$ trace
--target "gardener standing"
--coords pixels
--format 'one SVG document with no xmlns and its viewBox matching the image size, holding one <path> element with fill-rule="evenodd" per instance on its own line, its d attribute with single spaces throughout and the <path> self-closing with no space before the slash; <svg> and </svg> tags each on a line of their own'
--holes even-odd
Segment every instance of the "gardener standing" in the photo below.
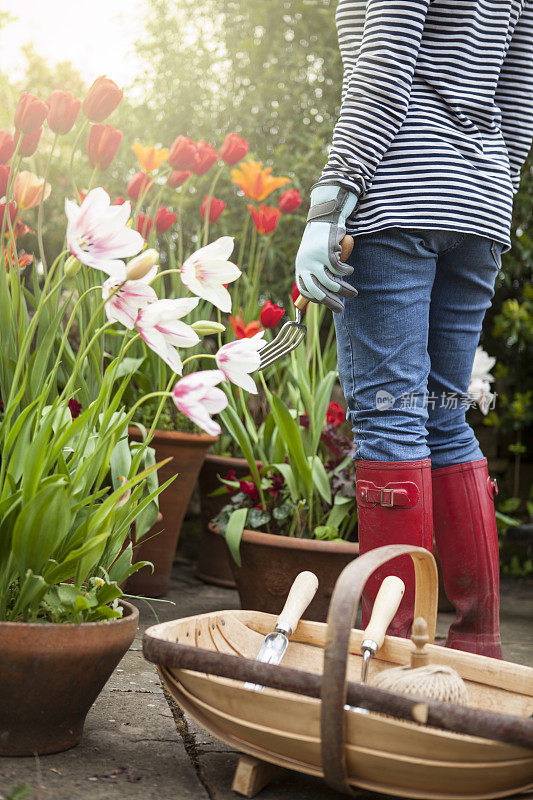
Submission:
<svg viewBox="0 0 533 800">
<path fill-rule="evenodd" d="M 296 260 L 296 279 L 301 295 L 328 306 L 334 312 L 340 376 L 356 441 L 356 489 L 361 553 L 385 544 L 408 543 L 431 549 L 435 535 L 447 594 L 458 614 L 446 641 L 450 647 L 500 658 L 498 545 L 494 505 L 495 487 L 473 431 L 466 421 L 467 390 L 485 311 L 490 306 L 502 253 L 509 249 L 512 202 L 533 133 L 533 0 L 339 0 L 336 18 L 344 71 L 341 111 L 326 166 L 312 190 L 309 217 Z M 380 580 L 392 571 L 407 583 L 404 600 L 389 632 L 408 637 L 413 614 L 414 570 L 407 555 L 378 572 L 367 584 L 362 604 L 366 620 Z M 339 261 L 340 242 L 346 231 L 357 238 L 346 265 Z"/>
</svg>

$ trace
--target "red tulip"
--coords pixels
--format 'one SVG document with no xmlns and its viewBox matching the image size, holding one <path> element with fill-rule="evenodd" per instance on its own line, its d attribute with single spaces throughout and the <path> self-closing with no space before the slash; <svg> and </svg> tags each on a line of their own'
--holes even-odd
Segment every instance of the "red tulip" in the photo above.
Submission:
<svg viewBox="0 0 533 800">
<path fill-rule="evenodd" d="M 196 162 L 191 168 L 196 175 L 200 176 L 208 172 L 218 159 L 218 151 L 210 144 L 204 140 L 199 140 L 196 144 Z"/>
<path fill-rule="evenodd" d="M 220 156 L 227 165 L 232 166 L 237 163 L 248 153 L 249 147 L 249 143 L 235 132 L 227 135 L 220 150 Z"/>
<path fill-rule="evenodd" d="M 156 228 L 158 233 L 163 233 L 167 231 L 175 222 L 177 218 L 177 214 L 175 213 L 169 212 L 168 208 L 164 206 L 160 206 L 158 210 L 156 215 L 155 222 Z"/>
<path fill-rule="evenodd" d="M 50 95 L 48 101 L 49 108 L 47 118 L 48 124 L 51 130 L 57 134 L 64 135 L 70 132 L 77 118 L 81 105 L 81 100 L 75 98 L 71 91 L 54 90 Z"/>
<path fill-rule="evenodd" d="M 283 214 L 289 214 L 294 212 L 302 203 L 302 198 L 299 191 L 295 189 L 287 190 L 280 195 L 278 203 L 278 207 Z"/>
<path fill-rule="evenodd" d="M 42 127 L 37 129 L 37 130 L 30 134 L 22 134 L 18 131 L 15 132 L 14 141 L 16 146 L 21 138 L 21 142 L 18 151 L 19 155 L 25 157 L 29 157 L 33 155 L 37 149 L 42 132 Z"/>
<path fill-rule="evenodd" d="M 11 158 L 14 152 L 15 145 L 13 137 L 9 131 L 4 129 L 0 131 L 0 164 L 4 164 L 8 162 Z"/>
<path fill-rule="evenodd" d="M 183 171 L 192 169 L 196 163 L 197 146 L 191 139 L 180 134 L 174 141 L 170 148 L 168 159 L 169 163 L 173 170 L 178 171 Z"/>
<path fill-rule="evenodd" d="M 209 203 L 209 223 L 215 223 L 219 218 L 226 207 L 226 203 L 222 200 L 206 194 L 200 209 L 202 217 L 205 219 L 205 214 Z"/>
<path fill-rule="evenodd" d="M 257 210 L 250 204 L 248 204 L 248 208 L 252 216 L 256 228 L 259 234 L 268 234 L 275 230 L 281 213 L 280 209 L 261 204 Z"/>
<path fill-rule="evenodd" d="M 82 109 L 86 117 L 93 123 L 100 123 L 108 117 L 116 108 L 123 97 L 123 93 L 113 81 L 104 76 L 100 76 L 94 82 L 88 91 L 83 102 Z"/>
<path fill-rule="evenodd" d="M 15 202 L 11 201 L 9 204 L 9 216 L 12 225 L 14 221 L 17 213 L 17 206 Z M 4 200 L 3 202 L 0 202 L 0 228 L 4 224 L 4 220 L 6 208 L 6 204 Z"/>
<path fill-rule="evenodd" d="M 294 281 L 291 296 L 293 304 L 295 303 L 297 299 L 300 295 L 300 292 L 295 282 Z M 300 313 L 304 313 L 307 307 L 306 305 L 303 312 Z"/>
<path fill-rule="evenodd" d="M 345 414 L 343 409 L 337 402 L 331 401 L 328 406 L 326 420 L 328 424 L 335 426 L 340 426 L 343 422 L 345 418 Z"/>
<path fill-rule="evenodd" d="M 145 195 L 150 191 L 153 185 L 152 181 L 148 175 L 141 171 L 137 171 L 127 184 L 127 193 L 130 198 L 136 201 L 138 200 L 140 195 Z"/>
<path fill-rule="evenodd" d="M 191 170 L 173 170 L 169 176 L 167 182 L 170 187 L 175 189 L 182 185 L 191 175 Z"/>
<path fill-rule="evenodd" d="M 25 134 L 34 134 L 42 125 L 48 113 L 48 104 L 29 92 L 22 92 L 19 99 L 15 113 L 14 120 L 15 128 Z"/>
<path fill-rule="evenodd" d="M 252 321 L 245 325 L 243 318 L 238 314 L 236 317 L 230 316 L 229 319 L 237 339 L 251 338 L 261 330 L 260 322 L 256 320 Z"/>
<path fill-rule="evenodd" d="M 123 136 L 122 132 L 116 129 L 111 125 L 92 124 L 87 144 L 87 151 L 90 163 L 93 168 L 98 168 L 99 171 L 104 171 L 109 167 L 116 155 L 120 146 Z"/>
<path fill-rule="evenodd" d="M 149 237 L 152 228 L 153 222 L 151 218 L 141 212 L 138 216 L 136 226 L 137 231 L 146 239 Z"/>
<path fill-rule="evenodd" d="M 274 328 L 283 316 L 285 312 L 283 308 L 276 304 L 274 304 L 268 299 L 264 304 L 260 313 L 260 321 L 264 328 Z"/>
<path fill-rule="evenodd" d="M 18 219 L 15 225 L 14 234 L 17 239 L 27 235 L 35 235 L 35 231 L 28 226 L 19 219 Z"/>
<path fill-rule="evenodd" d="M 0 165 L 0 198 L 5 197 L 7 189 L 11 167 L 7 165 Z"/>
</svg>

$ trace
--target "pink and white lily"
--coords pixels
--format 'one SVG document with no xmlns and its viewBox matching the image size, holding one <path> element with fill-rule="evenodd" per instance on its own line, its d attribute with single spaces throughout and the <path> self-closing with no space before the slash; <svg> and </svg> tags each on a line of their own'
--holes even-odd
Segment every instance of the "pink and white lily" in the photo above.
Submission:
<svg viewBox="0 0 533 800">
<path fill-rule="evenodd" d="M 486 415 L 490 409 L 495 396 L 491 391 L 491 383 L 495 380 L 490 371 L 496 363 L 496 359 L 492 357 L 479 345 L 476 350 L 470 381 L 468 389 L 468 393 L 477 403 L 482 413 Z"/>
<path fill-rule="evenodd" d="M 232 304 L 231 296 L 224 285 L 234 281 L 241 275 L 241 270 L 234 264 L 228 260 L 234 245 L 233 237 L 224 236 L 198 250 L 186 259 L 180 271 L 182 282 L 194 294 L 210 302 L 222 311 L 227 313 L 231 312 Z"/>
<path fill-rule="evenodd" d="M 220 370 L 208 370 L 189 374 L 179 380 L 173 388 L 173 401 L 178 409 L 207 433 L 213 436 L 221 434 L 221 426 L 211 418 L 211 414 L 218 413 L 228 406 L 228 399 L 226 395 L 217 385 L 226 378 Z"/>
<path fill-rule="evenodd" d="M 115 278 L 108 278 L 102 286 L 102 297 L 106 302 L 104 307 L 109 321 L 119 323 L 131 331 L 134 327 L 138 316 L 139 310 L 158 300 L 155 290 L 143 280 L 131 280 L 123 282 Z"/>
<path fill-rule="evenodd" d="M 90 267 L 100 270 L 117 279 L 125 280 L 125 265 L 123 259 L 137 254 L 144 247 L 144 240 L 140 233 L 127 227 L 132 207 L 129 202 L 119 205 L 112 205 L 108 193 L 100 186 L 89 192 L 80 206 L 69 200 L 65 200 L 65 210 L 68 221 L 67 228 L 67 245 L 71 253 L 82 263 Z"/>
<path fill-rule="evenodd" d="M 136 327 L 145 343 L 177 374 L 182 374 L 182 362 L 176 347 L 190 347 L 195 345 L 201 340 L 191 326 L 181 321 L 181 318 L 192 311 L 200 300 L 196 298 L 187 298 L 156 300 L 140 310 L 136 320 Z"/>
<path fill-rule="evenodd" d="M 216 362 L 218 367 L 231 382 L 251 393 L 257 394 L 257 388 L 250 374 L 260 367 L 260 356 L 258 351 L 265 345 L 263 329 L 252 337 L 236 340 L 222 346 L 216 354 Z"/>
</svg>

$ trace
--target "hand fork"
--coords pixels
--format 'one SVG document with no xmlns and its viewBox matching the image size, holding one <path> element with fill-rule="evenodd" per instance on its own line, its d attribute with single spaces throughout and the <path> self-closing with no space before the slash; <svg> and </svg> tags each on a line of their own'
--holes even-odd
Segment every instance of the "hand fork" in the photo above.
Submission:
<svg viewBox="0 0 533 800">
<path fill-rule="evenodd" d="M 274 339 L 258 351 L 260 358 L 259 370 L 263 370 L 271 364 L 287 355 L 303 341 L 308 328 L 302 322 L 302 315 L 310 300 L 299 294 L 294 303 L 296 310 L 296 320 L 285 322 Z M 350 235 L 345 235 L 341 242 L 341 250 L 340 259 L 345 262 L 353 249 L 354 241 Z"/>
</svg>

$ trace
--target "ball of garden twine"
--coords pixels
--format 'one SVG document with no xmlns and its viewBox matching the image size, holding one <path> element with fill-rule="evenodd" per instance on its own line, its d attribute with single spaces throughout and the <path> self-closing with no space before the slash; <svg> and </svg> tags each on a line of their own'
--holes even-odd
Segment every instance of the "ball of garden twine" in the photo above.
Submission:
<svg viewBox="0 0 533 800">
<path fill-rule="evenodd" d="M 372 686 L 398 694 L 416 696 L 438 701 L 451 702 L 465 706 L 468 702 L 468 692 L 465 684 L 457 672 L 453 669 L 444 665 L 428 665 L 412 669 L 407 666 L 398 667 L 382 671 L 371 680 Z"/>
</svg>

